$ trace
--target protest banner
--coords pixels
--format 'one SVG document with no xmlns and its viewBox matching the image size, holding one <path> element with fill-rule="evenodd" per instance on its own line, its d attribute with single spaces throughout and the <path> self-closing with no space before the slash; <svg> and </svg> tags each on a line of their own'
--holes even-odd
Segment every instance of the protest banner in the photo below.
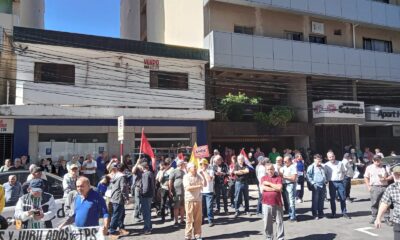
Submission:
<svg viewBox="0 0 400 240">
<path fill-rule="evenodd" d="M 208 145 L 204 145 L 202 146 L 197 146 L 194 150 L 194 156 L 197 158 L 204 158 L 209 157 L 209 152 Z"/>
<path fill-rule="evenodd" d="M 104 240 L 107 238 L 103 235 L 101 227 L 95 227 L 77 228 L 72 226 L 68 226 L 62 229 L 35 229 L 13 230 L 0 230 L 0 240 Z"/>
</svg>

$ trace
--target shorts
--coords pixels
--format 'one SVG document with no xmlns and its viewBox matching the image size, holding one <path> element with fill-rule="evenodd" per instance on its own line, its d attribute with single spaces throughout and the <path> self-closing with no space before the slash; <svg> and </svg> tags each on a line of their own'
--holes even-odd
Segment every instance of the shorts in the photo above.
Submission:
<svg viewBox="0 0 400 240">
<path fill-rule="evenodd" d="M 176 208 L 180 208 L 185 206 L 184 201 L 184 195 L 175 195 L 173 198 L 173 207 Z"/>
</svg>

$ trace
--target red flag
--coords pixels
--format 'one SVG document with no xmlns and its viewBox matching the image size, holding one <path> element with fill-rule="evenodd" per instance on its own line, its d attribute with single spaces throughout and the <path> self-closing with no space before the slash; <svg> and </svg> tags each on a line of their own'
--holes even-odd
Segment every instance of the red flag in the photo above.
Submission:
<svg viewBox="0 0 400 240">
<path fill-rule="evenodd" d="M 143 153 L 149 155 L 152 161 L 152 165 L 153 171 L 156 171 L 156 162 L 154 153 L 150 144 L 147 139 L 147 138 L 144 133 L 144 128 L 142 129 L 141 142 L 140 149 L 140 153 Z"/>
</svg>

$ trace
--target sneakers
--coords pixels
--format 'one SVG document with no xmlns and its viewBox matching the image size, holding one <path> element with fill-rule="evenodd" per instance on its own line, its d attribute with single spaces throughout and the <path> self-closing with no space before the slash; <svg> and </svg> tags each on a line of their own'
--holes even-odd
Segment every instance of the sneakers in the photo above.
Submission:
<svg viewBox="0 0 400 240">
<path fill-rule="evenodd" d="M 375 222 L 374 218 L 373 220 L 372 218 L 369 222 L 369 224 L 374 224 Z"/>
<path fill-rule="evenodd" d="M 250 216 L 250 212 L 245 212 L 245 215 Z"/>
<path fill-rule="evenodd" d="M 239 212 L 235 212 L 234 217 L 235 218 L 237 218 L 239 216 Z"/>
<path fill-rule="evenodd" d="M 148 231 L 144 231 L 144 235 L 150 235 L 151 234 L 151 230 L 146 230 Z"/>
<path fill-rule="evenodd" d="M 215 224 L 212 222 L 210 222 L 209 225 L 209 227 L 213 227 Z"/>
<path fill-rule="evenodd" d="M 130 233 L 128 231 L 124 229 L 120 229 L 119 231 L 120 235 L 127 235 Z"/>
<path fill-rule="evenodd" d="M 173 226 L 176 228 L 177 228 L 181 225 L 177 222 L 175 222 Z"/>
<path fill-rule="evenodd" d="M 343 214 L 343 218 L 350 219 L 351 219 L 351 217 L 345 213 Z"/>
<path fill-rule="evenodd" d="M 297 199 L 296 202 L 299 203 L 303 203 L 303 200 L 301 199 Z"/>
</svg>

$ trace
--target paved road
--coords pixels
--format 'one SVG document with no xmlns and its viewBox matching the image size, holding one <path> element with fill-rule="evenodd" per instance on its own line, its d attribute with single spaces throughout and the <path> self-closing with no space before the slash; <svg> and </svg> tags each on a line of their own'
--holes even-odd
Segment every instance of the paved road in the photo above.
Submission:
<svg viewBox="0 0 400 240">
<path fill-rule="evenodd" d="M 346 219 L 342 218 L 334 219 L 330 219 L 326 218 L 318 220 L 312 219 L 309 209 L 311 196 L 310 192 L 307 190 L 304 198 L 305 202 L 297 205 L 297 210 L 299 222 L 293 223 L 286 221 L 284 222 L 285 230 L 285 238 L 295 240 L 329 240 L 334 239 L 347 240 L 360 240 L 393 239 L 393 229 L 385 225 L 380 229 L 375 229 L 369 222 L 370 218 L 369 203 L 369 195 L 366 189 L 365 185 L 357 185 L 352 187 L 352 197 L 356 198 L 354 202 L 348 205 L 348 210 L 352 219 Z M 215 221 L 215 227 L 210 227 L 207 225 L 203 225 L 203 237 L 206 239 L 253 239 L 251 240 L 265 239 L 262 229 L 263 225 L 262 220 L 254 214 L 256 203 L 256 198 L 252 198 L 250 205 L 253 215 L 249 216 L 241 216 L 237 219 L 233 218 L 233 210 L 230 208 L 230 215 L 226 216 L 216 216 Z M 119 239 L 131 239 L 134 235 L 134 239 L 169 240 L 167 239 L 175 240 L 184 239 L 184 227 L 176 230 L 173 226 L 173 221 L 168 219 L 164 224 L 160 224 L 159 219 L 153 216 L 153 233 L 150 235 L 141 235 L 142 224 L 128 224 L 127 228 L 131 233 L 130 235 Z M 126 223 L 132 223 L 132 208 L 130 207 L 127 213 Z M 330 212 L 329 203 L 325 201 L 325 212 L 328 216 Z M 250 191 L 253 197 L 258 193 L 254 189 Z M 340 209 L 339 202 L 336 207 Z M 364 230 L 369 233 L 362 232 Z"/>
</svg>

